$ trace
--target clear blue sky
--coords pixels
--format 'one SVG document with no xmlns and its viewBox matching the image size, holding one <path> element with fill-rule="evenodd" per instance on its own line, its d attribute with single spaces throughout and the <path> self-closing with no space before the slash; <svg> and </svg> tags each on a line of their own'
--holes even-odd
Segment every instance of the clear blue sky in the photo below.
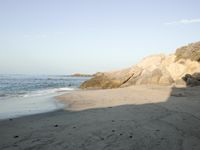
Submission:
<svg viewBox="0 0 200 150">
<path fill-rule="evenodd" d="M 105 71 L 113 69 L 118 69 L 128 67 L 138 62 L 141 58 L 150 54 L 163 53 L 172 53 L 177 47 L 200 40 L 200 0 L 107 0 L 0 0 L 0 73 L 42 74 L 70 74 L 75 72 L 92 73 L 98 71 Z"/>
</svg>

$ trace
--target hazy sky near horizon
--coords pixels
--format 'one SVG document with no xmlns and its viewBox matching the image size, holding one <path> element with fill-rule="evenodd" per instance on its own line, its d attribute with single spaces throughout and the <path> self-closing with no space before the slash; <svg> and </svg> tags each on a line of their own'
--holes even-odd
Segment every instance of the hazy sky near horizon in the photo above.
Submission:
<svg viewBox="0 0 200 150">
<path fill-rule="evenodd" d="M 200 0 L 0 0 L 0 73 L 7 74 L 7 73 L 28 74 L 70 74 L 75 72 L 92 73 L 99 71 L 104 71 L 128 67 L 138 62 L 143 57 L 151 54 L 162 53 L 173 53 L 177 47 L 193 42 L 200 41 Z"/>
</svg>

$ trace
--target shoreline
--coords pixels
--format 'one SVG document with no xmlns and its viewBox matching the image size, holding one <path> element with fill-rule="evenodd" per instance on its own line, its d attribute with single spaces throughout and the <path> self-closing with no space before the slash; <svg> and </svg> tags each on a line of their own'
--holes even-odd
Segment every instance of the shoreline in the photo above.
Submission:
<svg viewBox="0 0 200 150">
<path fill-rule="evenodd" d="M 100 150 L 104 149 L 108 150 L 113 149 L 119 150 L 124 149 L 130 149 L 145 150 L 143 149 L 165 150 L 190 149 L 199 150 L 200 146 L 200 114 L 199 110 L 200 106 L 199 93 L 200 87 L 184 88 L 162 87 L 153 86 L 151 87 L 140 86 L 126 88 L 103 90 L 86 90 L 76 91 L 60 96 L 62 102 L 69 103 L 68 109 L 17 118 L 12 120 L 8 120 L 0 121 L 0 138 L 2 139 L 0 142 L 0 149 L 53 149 L 58 149 L 81 150 L 85 149 L 90 150 L 96 149 Z"/>
<path fill-rule="evenodd" d="M 121 88 L 107 89 L 89 89 L 76 91 L 58 96 L 56 96 L 56 99 L 68 106 L 64 108 L 69 111 L 79 111 L 89 109 L 101 108 L 112 107 L 123 105 L 125 105 L 134 104 L 139 105 L 147 103 L 151 103 L 164 102 L 170 95 L 171 90 L 172 86 L 167 86 L 149 85 L 147 86 L 141 85 L 137 86 L 133 86 Z M 145 89 L 146 94 L 149 95 L 148 100 L 145 96 L 143 97 L 142 98 L 140 94 L 142 94 L 144 89 Z M 155 89 L 159 89 L 159 92 L 163 94 L 155 93 Z M 152 96 L 151 92 L 154 92 Z M 155 97 L 159 98 L 155 100 Z M 137 93 L 135 93 L 131 92 L 133 91 Z"/>
<path fill-rule="evenodd" d="M 64 108 L 64 104 L 58 101 L 55 97 L 63 94 L 68 92 L 61 92 L 59 93 L 54 93 L 45 95 L 29 97 L 23 97 L 17 98 L 19 97 L 10 98 L 5 100 L 1 100 L 0 103 L 0 110 L 1 108 L 0 115 L 0 121 L 3 120 L 10 119 L 14 119 L 26 116 L 29 116 L 39 114 L 46 113 L 63 109 Z"/>
</svg>

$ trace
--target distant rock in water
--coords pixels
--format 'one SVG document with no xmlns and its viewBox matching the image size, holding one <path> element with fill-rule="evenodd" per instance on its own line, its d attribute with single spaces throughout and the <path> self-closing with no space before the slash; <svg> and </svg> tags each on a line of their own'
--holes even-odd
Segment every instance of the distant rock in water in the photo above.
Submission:
<svg viewBox="0 0 200 150">
<path fill-rule="evenodd" d="M 86 74 L 76 73 L 74 74 L 73 74 L 70 76 L 77 77 L 91 77 L 95 75 Z"/>
<path fill-rule="evenodd" d="M 101 73 L 97 73 L 94 77 L 89 80 L 85 81 L 81 86 L 82 89 L 95 88 L 103 88 L 101 89 L 124 87 L 134 85 L 153 85 L 151 84 L 158 85 L 190 85 L 188 84 L 198 85 L 200 81 L 200 76 L 198 76 L 198 80 L 196 82 L 197 77 L 197 73 L 200 72 L 200 41 L 181 48 L 177 49 L 176 53 L 171 55 L 167 55 L 162 54 L 149 56 L 145 58 L 137 64 L 129 68 L 121 70 Z M 184 78 L 186 74 L 192 75 L 185 78 Z M 187 83 L 191 80 L 196 83 Z M 193 75 L 196 73 L 196 76 Z"/>
</svg>

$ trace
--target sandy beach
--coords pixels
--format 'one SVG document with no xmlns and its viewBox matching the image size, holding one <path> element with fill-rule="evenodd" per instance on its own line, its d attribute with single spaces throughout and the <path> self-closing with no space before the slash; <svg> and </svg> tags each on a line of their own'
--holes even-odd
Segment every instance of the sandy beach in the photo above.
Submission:
<svg viewBox="0 0 200 150">
<path fill-rule="evenodd" d="M 186 150 L 200 150 L 200 104 L 199 93 L 200 87 L 176 88 L 170 87 L 148 86 L 134 86 L 132 87 L 115 89 L 101 90 L 89 90 L 77 91 L 58 97 L 59 101 L 66 104 L 65 110 L 47 113 L 0 121 L 0 149 L 4 150 L 31 149 L 45 149 L 60 150 L 64 149 L 71 150 L 131 150 Z"/>
<path fill-rule="evenodd" d="M 200 17 L 199 13 L 200 1 L 194 0 L 187 1 L 173 0 L 164 1 L 134 0 L 63 0 L 59 1 L 53 0 L 0 0 L 0 55 L 0 150 L 200 150 Z"/>
</svg>

